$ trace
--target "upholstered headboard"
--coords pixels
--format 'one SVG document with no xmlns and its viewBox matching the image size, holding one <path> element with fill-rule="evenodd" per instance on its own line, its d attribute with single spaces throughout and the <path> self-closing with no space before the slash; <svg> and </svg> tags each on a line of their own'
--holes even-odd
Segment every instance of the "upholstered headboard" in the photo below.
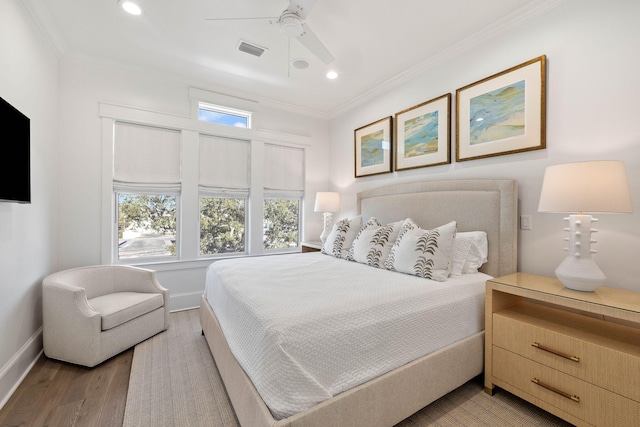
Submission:
<svg viewBox="0 0 640 427">
<path fill-rule="evenodd" d="M 425 229 L 434 228 L 453 220 L 457 221 L 457 231 L 486 231 L 488 239 L 488 261 L 480 270 L 485 273 L 495 277 L 517 272 L 517 184 L 516 180 L 479 179 L 477 180 L 454 180 L 415 182 L 378 188 L 358 193 L 357 199 L 358 213 L 362 214 L 364 221 L 373 216 L 383 223 L 388 223 L 409 217 Z"/>
</svg>

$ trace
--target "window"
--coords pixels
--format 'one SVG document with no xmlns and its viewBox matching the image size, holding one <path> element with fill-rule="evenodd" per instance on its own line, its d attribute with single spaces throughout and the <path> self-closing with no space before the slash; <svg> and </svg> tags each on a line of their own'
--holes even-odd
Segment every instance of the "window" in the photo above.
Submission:
<svg viewBox="0 0 640 427">
<path fill-rule="evenodd" d="M 273 249 L 285 249 L 297 247 L 299 242 L 300 200 L 274 199 L 265 199 L 264 206 L 263 241 L 264 249 L 268 250 Z"/>
<path fill-rule="evenodd" d="M 177 217 L 178 198 L 181 187 L 180 148 L 180 132 L 168 129 L 117 122 L 115 123 L 113 187 L 115 195 L 117 222 L 117 249 L 115 255 L 118 260 L 136 260 L 163 257 L 177 257 Z"/>
<path fill-rule="evenodd" d="M 200 199 L 200 255 L 213 255 L 227 253 L 246 253 L 246 211 L 249 194 L 250 145 L 248 141 L 238 140 L 205 135 L 199 135 L 199 179 L 198 184 Z"/>
<path fill-rule="evenodd" d="M 246 252 L 245 234 L 246 214 L 246 199 L 242 198 L 200 197 L 200 255 L 207 255 L 235 253 L 242 253 Z"/>
<path fill-rule="evenodd" d="M 118 210 L 118 259 L 144 258 L 155 257 L 173 257 L 177 256 L 176 245 L 176 196 L 165 195 L 131 194 L 116 193 Z"/>
<path fill-rule="evenodd" d="M 286 249 L 297 248 L 299 245 L 300 204 L 304 191 L 304 151 L 298 148 L 269 144 L 265 144 L 264 167 L 264 204 L 263 245 L 265 250 Z"/>
<path fill-rule="evenodd" d="M 194 117 L 190 119 L 130 109 L 122 107 L 103 105 L 103 168 L 104 174 L 102 201 L 104 217 L 110 219 L 102 225 L 102 259 L 104 263 L 135 264 L 140 265 L 151 264 L 170 271 L 175 264 L 184 262 L 205 265 L 213 259 L 232 256 L 273 254 L 299 251 L 302 228 L 305 148 L 298 146 L 296 137 L 290 136 L 284 141 L 264 140 L 264 132 L 251 130 L 236 132 L 201 123 Z M 309 145 L 303 138 L 299 143 Z"/>
<path fill-rule="evenodd" d="M 198 108 L 198 119 L 202 121 L 243 128 L 251 128 L 251 112 L 233 109 L 226 107 L 204 103 L 200 102 Z"/>
</svg>

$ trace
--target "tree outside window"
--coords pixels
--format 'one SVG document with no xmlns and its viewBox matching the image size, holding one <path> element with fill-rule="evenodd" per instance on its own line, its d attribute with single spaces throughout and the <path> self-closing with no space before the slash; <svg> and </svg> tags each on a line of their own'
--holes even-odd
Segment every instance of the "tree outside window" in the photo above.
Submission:
<svg viewBox="0 0 640 427">
<path fill-rule="evenodd" d="M 264 206 L 263 241 L 265 249 L 281 249 L 297 247 L 299 243 L 299 209 L 300 201 L 297 199 L 264 199 Z"/>
<path fill-rule="evenodd" d="M 176 196 L 164 195 L 132 194 L 117 193 L 118 207 L 118 259 L 176 256 Z"/>
<path fill-rule="evenodd" d="M 200 254 L 205 255 L 227 253 L 243 253 L 246 251 L 245 240 L 245 224 L 246 198 L 222 198 L 200 197 Z"/>
</svg>

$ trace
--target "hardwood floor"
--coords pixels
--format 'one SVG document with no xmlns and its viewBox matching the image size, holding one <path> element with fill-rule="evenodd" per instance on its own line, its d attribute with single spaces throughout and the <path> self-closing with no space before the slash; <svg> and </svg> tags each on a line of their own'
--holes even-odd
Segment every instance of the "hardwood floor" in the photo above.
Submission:
<svg viewBox="0 0 640 427">
<path fill-rule="evenodd" d="M 0 427 L 29 426 L 69 427 L 74 426 L 122 426 L 133 354 L 132 348 L 91 369 L 50 359 L 43 354 L 33 368 L 0 412 Z"/>
</svg>

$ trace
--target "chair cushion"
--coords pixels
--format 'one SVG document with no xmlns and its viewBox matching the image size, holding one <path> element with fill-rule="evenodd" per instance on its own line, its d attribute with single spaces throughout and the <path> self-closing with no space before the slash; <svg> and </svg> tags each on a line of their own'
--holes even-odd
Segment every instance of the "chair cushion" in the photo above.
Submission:
<svg viewBox="0 0 640 427">
<path fill-rule="evenodd" d="M 118 292 L 97 297 L 88 300 L 89 305 L 96 311 L 101 314 L 102 331 L 108 330 L 161 307 L 164 303 L 162 294 L 158 293 Z"/>
</svg>

